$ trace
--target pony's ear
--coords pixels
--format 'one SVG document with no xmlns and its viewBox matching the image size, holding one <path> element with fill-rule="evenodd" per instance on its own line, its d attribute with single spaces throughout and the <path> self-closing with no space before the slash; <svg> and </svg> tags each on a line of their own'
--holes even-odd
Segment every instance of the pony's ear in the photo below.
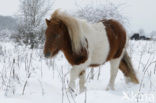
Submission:
<svg viewBox="0 0 156 103">
<path fill-rule="evenodd" d="M 45 20 L 48 27 L 50 23 L 50 20 L 46 19 Z"/>
</svg>

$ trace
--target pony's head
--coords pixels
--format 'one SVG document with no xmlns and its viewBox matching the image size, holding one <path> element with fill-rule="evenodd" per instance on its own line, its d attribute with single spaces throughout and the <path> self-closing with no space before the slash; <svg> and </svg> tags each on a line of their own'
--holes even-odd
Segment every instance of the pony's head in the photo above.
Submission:
<svg viewBox="0 0 156 103">
<path fill-rule="evenodd" d="M 62 47 L 62 46 L 64 39 L 63 25 L 62 21 L 57 18 L 53 18 L 50 20 L 46 19 L 47 28 L 45 34 L 46 41 L 45 42 L 44 49 L 44 53 L 45 57 L 52 57 L 56 55 Z"/>
<path fill-rule="evenodd" d="M 82 28 L 80 24 L 86 24 L 84 23 L 80 23 L 83 22 L 71 16 L 66 13 L 61 11 L 58 8 L 52 15 L 50 20 L 48 20 L 46 19 L 47 28 L 46 31 L 46 40 L 44 49 L 44 53 L 45 57 L 51 57 L 57 54 L 59 50 L 64 50 L 63 48 L 70 50 L 69 49 L 69 48 L 72 49 L 71 51 L 77 54 L 79 54 L 80 53 L 82 49 L 87 47 L 87 43 L 86 42 L 85 37 L 82 30 L 80 29 Z M 67 46 L 68 44 L 68 47 L 65 48 L 65 44 Z"/>
</svg>

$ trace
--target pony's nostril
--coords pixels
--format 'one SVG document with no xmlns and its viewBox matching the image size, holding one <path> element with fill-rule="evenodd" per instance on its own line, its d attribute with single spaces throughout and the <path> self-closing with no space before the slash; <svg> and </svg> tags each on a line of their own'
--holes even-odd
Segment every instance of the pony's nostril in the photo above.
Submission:
<svg viewBox="0 0 156 103">
<path fill-rule="evenodd" d="M 45 55 L 46 58 L 50 57 L 51 55 L 50 51 L 49 53 L 48 51 Z"/>
</svg>

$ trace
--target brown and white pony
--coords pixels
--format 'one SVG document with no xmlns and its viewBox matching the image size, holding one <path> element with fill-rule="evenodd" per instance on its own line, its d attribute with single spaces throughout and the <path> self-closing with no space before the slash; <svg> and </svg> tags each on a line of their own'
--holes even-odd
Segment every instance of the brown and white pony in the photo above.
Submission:
<svg viewBox="0 0 156 103">
<path fill-rule="evenodd" d="M 115 80 L 118 70 L 118 68 L 123 72 L 126 79 L 134 83 L 139 83 L 129 57 L 125 49 L 127 40 L 126 32 L 122 25 L 118 22 L 115 20 L 109 19 L 111 20 L 103 20 L 97 23 L 92 24 L 84 20 L 79 19 L 74 17 L 70 15 L 65 12 L 58 10 L 56 10 L 52 15 L 50 20 L 46 19 L 47 27 L 45 35 L 46 37 L 44 52 L 45 57 L 49 58 L 54 56 L 61 50 L 64 54 L 69 63 L 73 66 L 70 72 L 70 80 L 69 87 L 73 89 L 75 88 L 75 80 L 79 77 L 80 81 L 79 79 L 80 92 L 83 92 L 85 89 L 84 82 L 85 84 L 85 71 L 88 67 L 92 67 L 101 65 L 108 61 L 110 61 L 111 67 L 110 78 L 109 83 L 107 87 L 107 91 L 109 89 L 114 90 L 114 84 Z"/>
</svg>

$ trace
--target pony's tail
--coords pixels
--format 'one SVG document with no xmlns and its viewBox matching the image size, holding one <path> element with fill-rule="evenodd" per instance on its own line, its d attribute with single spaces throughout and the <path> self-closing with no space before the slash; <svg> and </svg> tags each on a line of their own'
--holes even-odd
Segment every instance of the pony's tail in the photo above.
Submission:
<svg viewBox="0 0 156 103">
<path fill-rule="evenodd" d="M 125 52 L 119 66 L 119 68 L 124 74 L 127 78 L 128 79 L 132 82 L 136 84 L 139 84 L 139 81 L 137 77 L 131 62 L 131 60 L 126 50 Z"/>
</svg>

